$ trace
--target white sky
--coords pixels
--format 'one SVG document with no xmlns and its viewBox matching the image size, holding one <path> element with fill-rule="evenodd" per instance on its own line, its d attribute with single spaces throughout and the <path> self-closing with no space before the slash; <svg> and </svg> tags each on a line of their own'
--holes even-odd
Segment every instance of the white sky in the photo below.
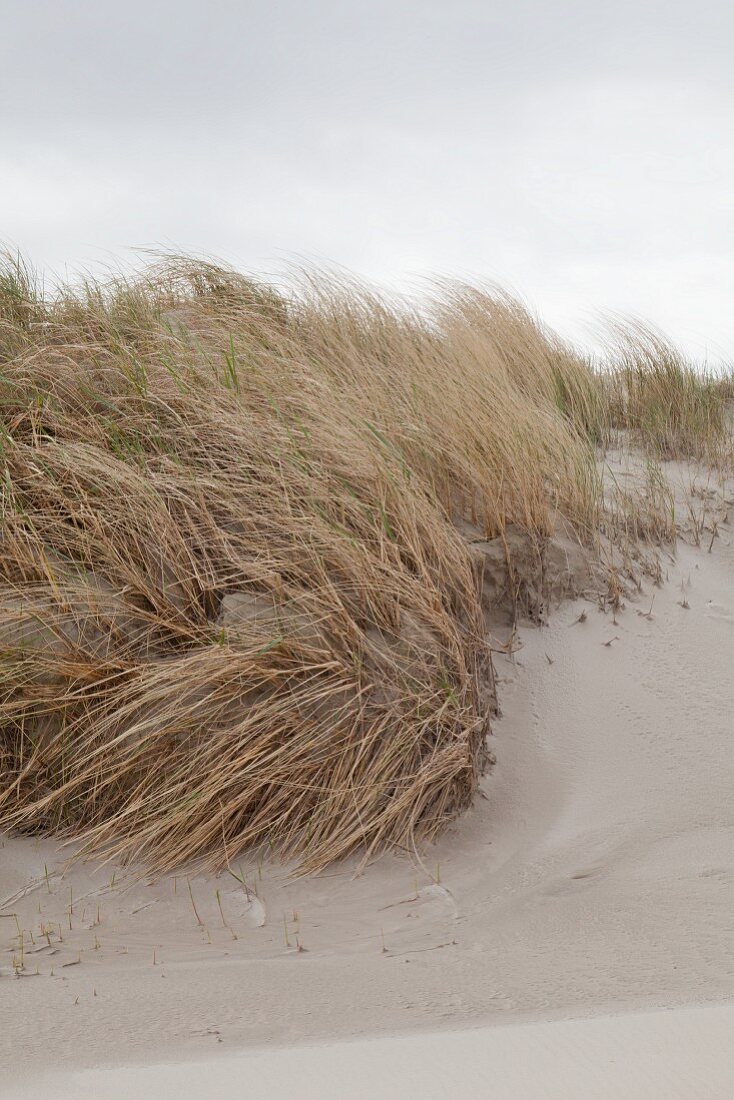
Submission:
<svg viewBox="0 0 734 1100">
<path fill-rule="evenodd" d="M 578 338 L 600 310 L 647 316 L 699 357 L 734 361 L 734 4 L 729 0 L 619 0 L 605 3 L 586 0 L 242 0 L 229 3 L 180 0 L 3 0 L 0 4 L 0 240 L 23 251 L 38 267 L 65 274 L 130 258 L 130 248 L 159 245 L 218 256 L 248 271 L 277 273 L 294 258 L 334 263 L 391 286 L 412 288 L 430 273 L 496 280 L 512 286 L 563 332 Z"/>
</svg>

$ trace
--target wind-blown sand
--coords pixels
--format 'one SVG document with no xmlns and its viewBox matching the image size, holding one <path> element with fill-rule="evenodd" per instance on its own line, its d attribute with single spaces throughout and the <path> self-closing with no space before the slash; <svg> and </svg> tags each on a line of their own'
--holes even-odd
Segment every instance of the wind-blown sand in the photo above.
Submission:
<svg viewBox="0 0 734 1100">
<path fill-rule="evenodd" d="M 376 1054 L 408 1069 L 443 1049 L 457 1095 L 725 1096 L 721 1081 L 734 1081 L 734 1061 L 721 1045 L 732 1024 L 731 1008 L 713 1010 L 710 1016 L 668 1013 L 551 1026 L 550 1021 L 734 1001 L 734 752 L 732 747 L 734 612 L 734 529 L 723 523 L 710 551 L 679 543 L 674 560 L 663 555 L 666 584 L 645 590 L 613 619 L 586 602 L 564 604 L 543 628 L 524 627 L 515 657 L 496 658 L 503 718 L 494 724 L 496 765 L 473 809 L 424 855 L 424 870 L 407 856 L 381 860 L 356 880 L 343 864 L 315 879 L 289 880 L 285 870 L 241 862 L 251 898 L 232 875 L 195 876 L 189 890 L 186 877 L 134 884 L 109 866 L 75 865 L 64 874 L 58 844 L 8 838 L 0 852 L 0 995 L 3 1095 L 51 1095 L 37 1074 L 54 1070 L 62 1097 L 66 1071 L 110 1064 L 208 1060 L 210 1074 L 242 1047 L 395 1035 L 386 1046 L 353 1045 L 355 1081 Z M 296 1087 L 321 1046 L 291 1053 L 292 1095 L 318 1095 Z M 690 1074 L 652 1077 L 643 1063 L 657 1048 Z M 35 940 L 24 961 L 27 977 L 12 979 L 18 940 L 14 914 Z M 536 1092 L 502 1086 L 523 1059 L 534 1060 Z M 497 1067 L 496 1094 L 476 1061 L 478 1048 L 489 1050 Z M 554 1049 L 569 1074 L 552 1090 L 546 1063 Z M 252 1052 L 252 1070 L 268 1075 L 269 1054 Z M 444 1037 L 400 1038 L 401 1032 L 451 1029 Z M 617 1069 L 600 1053 L 616 1043 L 620 1051 Z M 118 1096 L 103 1074 L 94 1094 Z M 351 1047 L 331 1047 L 328 1061 L 344 1059 Z M 493 1025 L 534 1022 L 543 1026 L 492 1030 Z M 589 1058 L 597 1092 L 588 1092 Z M 150 1089 L 166 1096 L 162 1077 Z"/>
</svg>

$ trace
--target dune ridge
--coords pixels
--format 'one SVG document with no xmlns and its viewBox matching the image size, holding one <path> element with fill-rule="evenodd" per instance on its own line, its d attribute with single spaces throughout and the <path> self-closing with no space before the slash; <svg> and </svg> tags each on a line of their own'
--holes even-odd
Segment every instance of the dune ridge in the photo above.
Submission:
<svg viewBox="0 0 734 1100">
<path fill-rule="evenodd" d="M 171 257 L 134 279 L 61 288 L 45 296 L 23 264 L 7 261 L 0 280 L 3 517 L 0 634 L 3 667 L 0 826 L 81 837 L 86 849 L 167 871 L 198 857 L 219 868 L 235 853 L 253 847 L 299 859 L 303 871 L 316 870 L 358 849 L 366 860 L 383 850 L 415 850 L 470 805 L 490 757 L 486 740 L 496 700 L 488 629 L 495 614 L 542 616 L 560 575 L 575 583 L 563 560 L 581 555 L 594 587 L 615 605 L 646 562 L 640 545 L 672 537 L 673 519 L 658 460 L 688 453 L 721 467 L 728 461 L 726 421 L 729 382 L 699 374 L 660 338 L 635 326 L 612 334 L 609 364 L 590 364 L 504 293 L 444 284 L 421 307 L 309 273 L 291 296 L 211 264 Z M 633 488 L 605 484 L 598 458 L 622 430 L 647 444 L 644 478 Z"/>
</svg>

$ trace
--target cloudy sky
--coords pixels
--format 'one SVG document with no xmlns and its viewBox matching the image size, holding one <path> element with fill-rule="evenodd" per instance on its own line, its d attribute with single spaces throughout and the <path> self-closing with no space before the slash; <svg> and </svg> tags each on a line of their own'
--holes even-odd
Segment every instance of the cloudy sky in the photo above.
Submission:
<svg viewBox="0 0 734 1100">
<path fill-rule="evenodd" d="M 417 287 L 430 272 L 501 281 L 514 287 L 564 332 L 578 337 L 601 310 L 648 316 L 698 356 L 734 361 L 734 7 L 729 0 L 500 0 L 174 0 L 1 0 L 0 19 L 0 239 L 48 271 L 65 274 L 131 257 L 130 249 L 156 245 L 215 255 L 250 271 L 282 272 L 293 259 L 335 263 L 393 287 Z"/>
</svg>

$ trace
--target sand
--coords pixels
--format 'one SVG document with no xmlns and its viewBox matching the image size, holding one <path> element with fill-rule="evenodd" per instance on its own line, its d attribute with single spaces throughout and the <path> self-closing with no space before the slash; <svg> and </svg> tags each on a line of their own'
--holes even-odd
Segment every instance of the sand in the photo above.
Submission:
<svg viewBox="0 0 734 1100">
<path fill-rule="evenodd" d="M 495 1100 L 581 1100 L 628 1097 L 667 1100 L 671 1097 L 729 1097 L 734 1079 L 734 1054 L 731 1043 L 734 1005 L 587 1019 L 420 1034 L 399 1037 L 261 1049 L 194 1063 L 160 1064 L 44 1074 L 30 1084 L 16 1086 L 11 1093 L 14 1100 L 69 1100 L 83 1095 L 115 1100 L 152 1096 L 160 1100 L 196 1100 L 203 1096 L 246 1096 L 255 1100 L 322 1100 L 324 1096 L 347 1097 L 351 1100 L 399 1100 L 416 1095 L 423 1100 L 445 1100 L 446 1096 L 479 1097 Z"/>
<path fill-rule="evenodd" d="M 95 1096 L 129 1094 L 142 1067 L 168 1063 L 151 1078 L 150 1094 L 185 1096 L 175 1080 L 198 1080 L 179 1067 L 212 1081 L 195 1095 L 226 1095 L 223 1073 L 272 1075 L 271 1097 L 291 1079 L 289 1095 L 318 1095 L 295 1086 L 327 1062 L 338 1074 L 353 1064 L 355 1097 L 362 1069 L 379 1060 L 426 1072 L 425 1096 L 437 1095 L 444 1060 L 461 1095 L 486 1095 L 487 1051 L 497 1068 L 498 1096 L 725 1096 L 734 1091 L 734 1069 L 723 1040 L 731 1028 L 734 997 L 734 753 L 732 749 L 734 608 L 734 528 L 721 521 L 711 548 L 679 542 L 675 558 L 663 555 L 664 584 L 650 584 L 615 617 L 582 600 L 562 605 L 543 628 L 522 627 L 518 652 L 496 658 L 503 717 L 493 727 L 497 763 L 474 807 L 418 862 L 407 853 L 380 861 L 355 880 L 351 863 L 308 881 L 289 878 L 286 870 L 248 859 L 233 861 L 248 890 L 230 874 L 186 876 L 141 882 L 109 866 L 64 865 L 65 854 L 55 842 L 7 837 L 0 852 L 0 1038 L 3 1096 L 78 1095 L 79 1072 L 96 1066 Z M 14 914 L 34 934 L 21 979 L 12 977 L 18 939 Z M 678 1068 L 667 1077 L 649 1067 L 653 1056 Z M 715 511 L 702 486 L 693 507 Z M 698 1016 L 683 1006 L 719 1005 Z M 371 1095 L 397 1095 L 378 1085 Z M 517 1086 L 523 1065 L 532 1076 Z M 104 1074 L 108 1065 L 133 1067 Z"/>
</svg>

